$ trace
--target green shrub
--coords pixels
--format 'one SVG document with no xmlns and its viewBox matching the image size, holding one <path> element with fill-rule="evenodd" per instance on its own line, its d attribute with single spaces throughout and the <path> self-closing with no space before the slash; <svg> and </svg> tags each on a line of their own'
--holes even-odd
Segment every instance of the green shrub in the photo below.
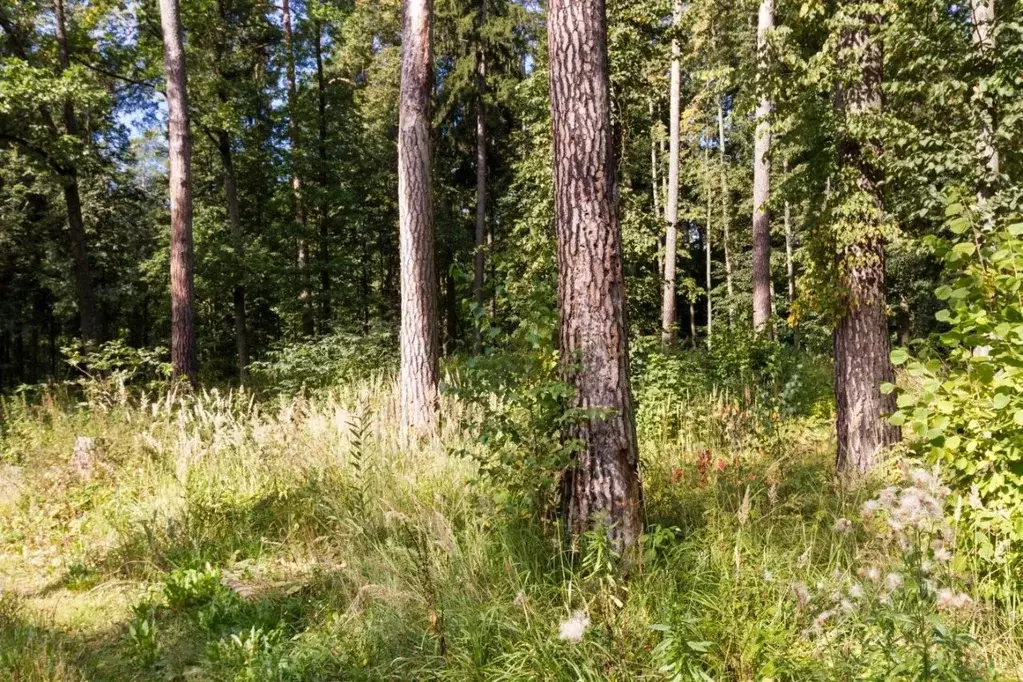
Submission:
<svg viewBox="0 0 1023 682">
<path fill-rule="evenodd" d="M 895 365 L 904 365 L 911 387 L 898 393 L 898 411 L 890 418 L 893 424 L 906 426 L 914 439 L 914 448 L 930 462 L 941 464 L 965 499 L 962 512 L 973 530 L 972 539 L 990 577 L 1000 577 L 1000 593 L 1008 596 L 1019 577 L 1018 569 L 1023 548 L 1023 298 L 1023 222 L 985 230 L 962 204 L 952 203 L 947 211 L 952 239 L 933 239 L 930 243 L 945 263 L 948 283 L 935 292 L 946 305 L 936 316 L 948 328 L 939 335 L 940 351 L 923 348 L 912 359 L 907 349 L 896 349 L 891 356 Z M 882 390 L 896 390 L 890 384 Z"/>
</svg>

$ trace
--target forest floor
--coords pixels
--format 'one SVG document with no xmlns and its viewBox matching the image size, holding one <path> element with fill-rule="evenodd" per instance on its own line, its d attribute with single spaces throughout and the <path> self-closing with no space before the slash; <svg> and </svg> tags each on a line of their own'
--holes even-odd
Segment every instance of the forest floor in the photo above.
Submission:
<svg viewBox="0 0 1023 682">
<path fill-rule="evenodd" d="M 952 610 L 922 612 L 890 582 L 905 573 L 905 558 L 882 529 L 860 518 L 860 505 L 883 485 L 901 484 L 906 469 L 897 462 L 871 483 L 851 490 L 833 477 L 832 424 L 828 407 L 803 416 L 758 418 L 722 394 L 685 405 L 641 408 L 640 428 L 648 533 L 626 576 L 597 533 L 576 553 L 564 538 L 524 454 L 518 474 L 497 466 L 470 427 L 474 408 L 446 399 L 439 438 L 410 445 L 399 438 L 393 393 L 383 381 L 371 381 L 312 398 L 257 400 L 248 394 L 208 392 L 191 399 L 138 400 L 116 390 L 95 392 L 81 402 L 62 397 L 4 399 L 0 464 L 0 680 L 57 682 L 159 680 L 697 680 L 1022 679 L 1023 631 L 1011 607 L 984 596 L 968 574 L 969 557 L 957 557 L 928 580 L 974 590 L 971 604 Z"/>
</svg>

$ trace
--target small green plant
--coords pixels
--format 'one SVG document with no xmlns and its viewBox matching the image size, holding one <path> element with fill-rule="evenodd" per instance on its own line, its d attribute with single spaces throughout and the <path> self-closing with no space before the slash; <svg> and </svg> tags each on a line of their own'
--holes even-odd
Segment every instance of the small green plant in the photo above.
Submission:
<svg viewBox="0 0 1023 682">
<path fill-rule="evenodd" d="M 132 607 L 132 619 L 128 622 L 127 635 L 132 657 L 142 668 L 149 668 L 155 665 L 159 659 L 161 651 L 156 622 L 157 607 L 152 599 L 146 598 Z"/>
<path fill-rule="evenodd" d="M 221 572 L 208 564 L 202 569 L 177 569 L 167 576 L 162 589 L 169 608 L 182 612 L 204 630 L 214 630 L 232 622 L 239 609 L 238 596 L 223 584 Z"/>
<path fill-rule="evenodd" d="M 292 678 L 289 674 L 290 665 L 287 659 L 282 653 L 282 637 L 280 631 L 274 630 L 267 632 L 254 626 L 250 630 L 233 634 L 211 643 L 207 648 L 206 659 L 211 679 L 221 682 L 282 682 Z"/>
</svg>

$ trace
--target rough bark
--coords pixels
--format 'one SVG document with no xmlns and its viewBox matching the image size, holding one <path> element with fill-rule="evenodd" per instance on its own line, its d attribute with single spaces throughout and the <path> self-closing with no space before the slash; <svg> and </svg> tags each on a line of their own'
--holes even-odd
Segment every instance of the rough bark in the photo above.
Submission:
<svg viewBox="0 0 1023 682">
<path fill-rule="evenodd" d="M 555 216 L 559 280 L 560 343 L 565 379 L 576 389 L 568 408 L 600 411 L 598 415 L 569 426 L 566 436 L 579 444 L 574 464 L 566 473 L 564 485 L 570 530 L 577 535 L 595 526 L 603 528 L 619 552 L 634 546 L 642 531 L 642 503 L 632 399 L 630 388 L 621 238 L 609 102 L 605 3 L 601 0 L 551 0 L 547 20 L 554 159 Z"/>
<path fill-rule="evenodd" d="M 77 168 L 71 164 L 67 164 L 60 174 L 68 221 L 71 251 L 81 330 L 83 340 L 95 342 L 100 340 L 96 307 L 79 187 Z M 60 74 L 69 67 L 70 59 L 67 35 L 65 10 L 63 0 L 54 0 L 55 29 L 58 47 Z M 80 138 L 80 130 L 72 102 L 66 99 L 63 105 L 63 116 L 66 132 L 70 137 Z"/>
<path fill-rule="evenodd" d="M 855 237 L 845 239 L 837 255 L 838 276 L 843 296 L 843 313 L 834 331 L 835 387 L 837 414 L 837 470 L 846 473 L 865 473 L 874 467 L 883 449 L 900 439 L 899 429 L 888 424 L 885 417 L 895 409 L 894 396 L 880 393 L 880 384 L 893 381 L 886 310 L 882 199 L 879 187 L 880 171 L 873 162 L 876 152 L 876 141 L 855 139 L 848 135 L 839 141 L 840 162 L 854 206 L 859 207 L 857 225 L 848 227 L 855 230 Z M 878 115 L 881 109 L 882 49 L 875 29 L 881 20 L 862 9 L 863 0 L 851 5 L 852 20 L 840 38 L 840 52 L 857 60 L 858 79 L 839 88 L 838 101 L 841 112 L 848 119 Z"/>
<path fill-rule="evenodd" d="M 399 245 L 401 278 L 400 381 L 401 424 L 404 432 L 429 430 L 435 424 L 436 414 L 438 359 L 438 304 L 435 242 L 431 193 L 431 123 L 430 119 L 431 75 L 431 0 L 403 0 L 403 23 L 399 112 Z"/>
<path fill-rule="evenodd" d="M 244 281 L 244 238 L 241 222 L 237 188 L 237 179 L 233 159 L 233 154 L 230 136 L 226 131 L 218 131 L 218 148 L 224 170 L 224 187 L 228 219 L 235 256 L 239 267 L 235 274 L 237 280 L 233 292 L 233 306 L 236 343 L 236 363 L 239 380 L 244 382 L 247 377 L 247 368 L 249 363 L 246 300 Z"/>
<path fill-rule="evenodd" d="M 169 170 L 171 226 L 170 253 L 170 271 L 172 311 L 171 350 L 172 369 L 175 377 L 184 377 L 194 384 L 197 374 L 197 356 L 195 326 L 192 223 L 191 166 L 191 143 L 186 84 L 186 69 L 178 0 L 159 0 L 164 48 L 164 64 L 169 125 Z"/>
<path fill-rule="evenodd" d="M 486 59 L 482 34 L 486 19 L 486 0 L 480 0 L 479 21 L 480 32 L 476 58 L 476 214 L 474 251 L 474 303 L 480 310 L 485 304 L 484 294 L 486 241 L 487 236 L 486 223 L 486 189 L 487 167 L 485 103 L 486 73 Z M 478 323 L 474 323 L 474 351 L 479 354 L 481 347 L 481 331 Z"/>
<path fill-rule="evenodd" d="M 719 98 L 718 103 L 718 121 L 719 137 L 721 200 L 722 222 L 722 242 L 726 282 L 727 306 L 728 320 L 731 325 L 733 313 L 732 304 L 734 291 L 733 286 L 733 274 L 731 256 L 730 223 L 730 195 L 727 174 L 726 142 L 723 107 Z"/>
<path fill-rule="evenodd" d="M 292 212 L 298 232 L 297 245 L 297 262 L 301 287 L 299 298 L 301 314 L 301 328 L 303 335 L 310 336 L 315 333 L 315 324 L 312 298 L 310 268 L 311 262 L 301 178 L 298 168 L 299 142 L 299 133 L 297 117 L 297 86 L 293 45 L 290 0 L 281 0 L 283 36 L 286 58 L 287 104 L 289 123 L 289 137 L 291 156 Z"/>
<path fill-rule="evenodd" d="M 662 279 L 661 335 L 662 345 L 667 346 L 673 344 L 677 336 L 676 288 L 677 232 L 679 167 L 680 83 L 680 47 L 677 37 L 672 42 L 672 59 L 670 73 L 670 112 L 669 135 L 668 185 L 665 210 L 665 219 L 666 225 L 663 274 Z M 675 0 L 673 8 L 673 26 L 678 28 L 682 13 L 682 0 Z"/>
<path fill-rule="evenodd" d="M 769 156 L 771 141 L 771 119 L 772 103 L 766 92 L 761 92 L 755 114 L 756 124 L 754 159 L 753 204 L 753 222 L 752 226 L 753 240 L 752 275 L 753 285 L 753 324 L 755 332 L 771 331 L 768 326 L 772 313 L 770 259 L 770 214 L 768 208 L 771 182 L 770 178 L 771 168 Z M 757 34 L 758 68 L 761 72 L 760 89 L 764 89 L 763 78 L 767 67 L 766 46 L 767 33 L 774 28 L 774 11 L 773 0 L 760 0 Z"/>
</svg>

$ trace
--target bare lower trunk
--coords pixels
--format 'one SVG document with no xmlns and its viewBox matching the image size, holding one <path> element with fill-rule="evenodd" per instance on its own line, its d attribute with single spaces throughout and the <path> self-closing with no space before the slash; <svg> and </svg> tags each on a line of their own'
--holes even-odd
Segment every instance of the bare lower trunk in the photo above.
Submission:
<svg viewBox="0 0 1023 682">
<path fill-rule="evenodd" d="M 678 205 L 679 162 L 680 88 L 680 49 L 677 38 L 672 42 L 672 57 L 670 80 L 669 160 L 668 177 L 668 184 L 665 213 L 666 228 L 665 239 L 661 320 L 661 335 L 662 345 L 667 346 L 673 344 L 677 335 L 676 316 L 677 209 Z M 682 9 L 681 0 L 675 0 L 673 11 L 673 24 L 677 27 L 681 19 Z"/>
<path fill-rule="evenodd" d="M 431 127 L 429 106 L 431 93 L 431 5 L 429 0 L 404 0 L 399 115 L 399 232 L 401 277 L 400 380 L 401 423 L 404 432 L 429 430 L 435 424 L 438 374 L 438 304 L 434 230 L 431 201 Z"/>
<path fill-rule="evenodd" d="M 731 256 L 730 223 L 730 200 L 727 173 L 726 144 L 723 108 L 719 99 L 718 104 L 718 115 L 720 167 L 722 225 L 722 243 L 726 280 L 727 310 L 729 326 L 731 325 L 733 316 L 733 274 Z"/>
<path fill-rule="evenodd" d="M 769 156 L 771 141 L 771 125 L 770 121 L 772 102 L 766 94 L 761 94 L 755 113 L 757 123 L 755 137 L 753 196 L 753 249 L 752 268 L 753 290 L 753 326 L 755 332 L 770 331 L 768 326 L 772 313 L 770 259 L 770 216 L 768 208 L 771 184 L 770 176 L 771 168 Z M 774 23 L 773 0 L 761 0 L 758 18 L 757 45 L 759 54 L 758 60 L 762 78 L 766 77 L 766 38 Z M 767 86 L 761 81 L 761 89 Z"/>
<path fill-rule="evenodd" d="M 485 79 L 486 69 L 485 53 L 482 42 L 482 32 L 486 19 L 486 0 L 480 0 L 480 44 L 477 51 L 476 78 L 477 101 L 476 114 L 476 149 L 477 153 L 476 200 L 476 217 L 474 250 L 474 301 L 477 309 L 482 310 L 485 302 L 484 294 L 486 239 L 486 182 L 487 168 L 485 104 L 484 100 L 486 83 Z M 481 347 L 481 330 L 478 322 L 474 322 L 474 351 L 479 354 Z"/>
<path fill-rule="evenodd" d="M 245 276 L 244 238 L 241 223 L 237 187 L 237 180 L 233 160 L 233 153 L 229 134 L 225 131 L 220 131 L 218 137 L 218 146 L 224 170 L 224 187 L 229 225 L 237 263 L 235 274 L 236 282 L 233 292 L 234 320 L 236 343 L 236 361 L 239 380 L 245 382 L 249 360 L 247 336 L 246 303 L 244 282 Z"/>
<path fill-rule="evenodd" d="M 197 377 L 197 356 L 195 324 L 192 225 L 191 164 L 191 142 L 186 84 L 186 69 L 178 0 L 159 0 L 164 47 L 164 62 L 169 123 L 169 166 L 171 229 L 170 252 L 170 273 L 172 308 L 171 357 L 174 377 L 184 377 L 194 384 Z"/>
<path fill-rule="evenodd" d="M 302 182 L 298 168 L 299 142 L 299 133 L 297 117 L 297 87 L 293 46 L 290 0 L 281 0 L 284 45 L 286 54 L 287 103 L 289 121 L 289 138 L 292 161 L 291 169 L 292 177 L 292 207 L 293 215 L 298 232 L 297 239 L 297 262 L 301 287 L 299 295 L 301 315 L 301 329 L 304 336 L 312 336 L 315 332 L 315 326 L 311 287 L 310 258 L 305 210 L 302 192 Z"/>
<path fill-rule="evenodd" d="M 81 331 L 84 341 L 99 341 L 98 321 L 80 196 L 77 169 L 69 165 L 61 175 L 67 215 Z M 67 35 L 65 10 L 63 0 L 54 0 L 55 27 L 58 45 L 60 72 L 66 71 L 70 64 L 70 59 Z M 77 118 L 71 100 L 66 100 L 63 105 L 63 115 L 66 131 L 69 136 L 79 138 L 80 134 Z"/>
<path fill-rule="evenodd" d="M 566 474 L 565 486 L 569 526 L 575 535 L 596 527 L 604 528 L 618 552 L 635 546 L 642 530 L 642 507 L 637 448 L 629 375 L 624 281 L 608 85 L 605 6 L 603 0 L 552 0 L 548 7 L 549 70 L 554 147 L 555 219 L 558 245 L 560 340 L 564 375 L 576 390 L 567 407 L 600 411 L 600 415 L 570 425 L 565 436 L 579 444 L 574 465 Z"/>
<path fill-rule="evenodd" d="M 881 172 L 873 163 L 877 144 L 875 140 L 846 138 L 839 141 L 840 162 L 844 170 L 846 202 L 854 210 L 855 234 L 850 237 L 843 234 L 837 255 L 839 282 L 844 296 L 843 313 L 834 332 L 835 386 L 837 413 L 837 468 L 840 472 L 864 473 L 874 468 L 883 449 L 900 439 L 900 431 L 886 422 L 886 415 L 895 409 L 894 396 L 880 393 L 880 384 L 893 381 L 886 312 L 885 271 L 882 222 L 883 209 L 878 182 Z M 850 27 L 843 30 L 841 45 L 845 54 L 855 54 L 861 80 L 840 89 L 838 101 L 843 114 L 850 119 L 877 116 L 881 109 L 882 53 L 876 30 L 881 21 L 859 1 L 850 6 Z"/>
</svg>

